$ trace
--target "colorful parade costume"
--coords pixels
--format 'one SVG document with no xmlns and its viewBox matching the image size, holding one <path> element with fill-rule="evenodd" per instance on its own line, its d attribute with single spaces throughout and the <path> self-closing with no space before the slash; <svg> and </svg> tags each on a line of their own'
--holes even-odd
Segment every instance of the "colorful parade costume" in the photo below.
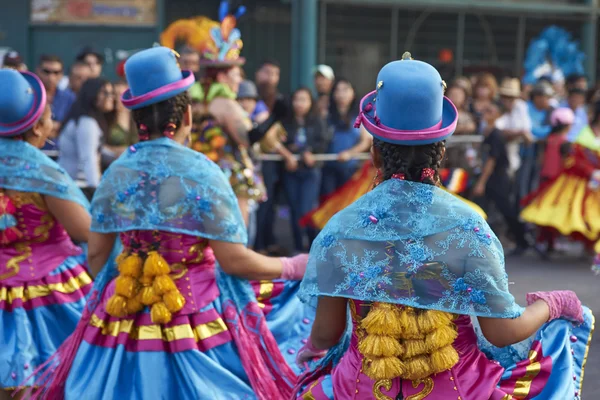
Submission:
<svg viewBox="0 0 600 400">
<path fill-rule="evenodd" d="M 556 320 L 545 325 L 528 341 L 500 350 L 488 344 L 471 323 L 471 317 L 515 319 L 524 312 L 509 292 L 501 244 L 483 218 L 456 197 L 433 185 L 404 180 L 403 174 L 395 174 L 333 217 L 314 242 L 300 294 L 303 300 L 313 304 L 323 296 L 348 299 L 348 322 L 346 331 L 337 344 L 302 376 L 296 389 L 298 399 L 463 399 L 467 400 L 552 399 L 579 398 L 584 365 L 594 321 L 590 311 L 584 309 L 584 321 L 579 327 L 566 320 Z M 456 113 L 448 99 L 443 98 L 442 81 L 437 71 L 428 64 L 411 60 L 407 54 L 403 59 L 386 65 L 378 75 L 378 91 L 368 94 L 362 101 L 361 122 L 378 140 L 410 146 L 439 141 L 451 134 L 456 126 Z M 408 109 L 404 105 L 420 103 L 418 111 Z M 299 353 L 315 354 L 309 345 Z"/>
<path fill-rule="evenodd" d="M 370 161 L 366 161 L 363 165 L 352 177 L 349 181 L 332 194 L 323 199 L 321 203 L 318 207 L 301 218 L 301 225 L 314 227 L 318 229 L 323 229 L 329 220 L 338 212 L 344 209 L 369 191 L 373 187 L 373 183 L 376 179 L 376 170 Z M 466 172 L 460 168 L 455 170 L 445 170 L 441 171 L 440 176 L 442 182 L 449 192 L 454 194 L 460 199 L 468 204 L 482 217 L 487 218 L 486 213 L 476 204 L 464 198 L 460 197 L 459 193 L 463 192 L 466 185 Z"/>
<path fill-rule="evenodd" d="M 195 130 L 192 134 L 191 148 L 200 152 L 219 165 L 227 177 L 237 197 L 258 202 L 264 201 L 267 195 L 262 178 L 251 157 L 251 150 L 240 144 L 240 139 L 233 134 L 226 132 L 223 127 L 209 112 L 210 102 L 220 98 L 235 101 L 237 94 L 224 84 L 210 81 L 208 85 L 198 82 L 191 86 L 189 93 L 193 102 L 204 105 L 202 115 L 194 115 L 195 123 Z M 188 45 L 200 53 L 202 65 L 206 68 L 224 68 L 244 65 L 245 59 L 239 55 L 243 45 L 239 29 L 235 28 L 237 19 L 245 12 L 244 7 L 240 7 L 230 14 L 228 2 L 223 1 L 219 11 L 219 23 L 206 17 L 200 17 L 175 21 L 169 26 L 161 36 L 161 42 L 167 47 L 173 48 L 177 38 L 184 38 Z M 300 302 L 296 295 L 300 286 L 300 281 L 275 280 L 266 282 L 251 282 L 253 288 L 262 305 L 264 300 L 268 306 L 263 308 L 270 328 L 292 368 L 297 369 L 294 361 L 295 353 L 309 334 L 314 311 Z M 266 129 L 276 122 L 270 118 L 259 127 L 267 132 L 260 140 L 261 147 L 268 150 L 280 142 L 279 129 Z"/>
<path fill-rule="evenodd" d="M 115 265 L 106 266 L 99 275 L 85 313 L 72 339 L 57 354 L 58 368 L 45 383 L 40 394 L 49 398 L 126 399 L 170 398 L 195 399 L 270 399 L 289 397 L 296 377 L 281 353 L 249 283 L 224 273 L 218 266 L 210 246 L 210 240 L 246 244 L 247 234 L 235 196 L 227 179 L 218 166 L 202 155 L 166 137 L 137 143 L 109 167 L 92 201 L 92 231 L 105 234 L 114 233 L 120 237 L 123 249 Z M 158 47 L 138 53 L 130 58 L 125 67 L 132 91 L 124 94 L 130 105 L 143 101 L 157 88 L 168 87 L 173 94 L 186 86 L 185 73 L 173 81 L 176 58 L 170 49 Z M 162 71 L 160 79 L 148 80 L 144 74 L 149 64 Z M 262 300 L 267 308 L 268 299 L 265 292 Z"/>
<path fill-rule="evenodd" d="M 209 112 L 209 104 L 218 97 L 235 101 L 237 95 L 225 84 L 210 81 L 207 85 L 197 82 L 191 88 L 189 93 L 194 102 L 204 105 L 202 115 L 196 115 L 197 125 L 192 137 L 191 148 L 204 154 L 219 165 L 230 180 L 237 197 L 261 201 L 266 195 L 262 179 L 257 173 L 243 141 L 236 132 L 226 132 L 221 124 Z M 201 55 L 201 64 L 206 68 L 226 68 L 244 65 L 245 59 L 239 55 L 243 45 L 240 31 L 235 27 L 238 19 L 245 11 L 245 7 L 240 7 L 233 14 L 229 13 L 228 2 L 223 1 L 219 13 L 220 23 L 203 16 L 175 21 L 161 34 L 161 42 L 165 47 L 174 48 L 177 39 L 183 39 Z"/>
<path fill-rule="evenodd" d="M 45 362 L 74 330 L 83 310 L 86 295 L 91 288 L 91 279 L 87 272 L 85 251 L 74 244 L 63 227 L 48 209 L 44 197 L 49 196 L 73 202 L 89 210 L 89 203 L 67 173 L 39 150 L 25 141 L 11 137 L 27 132 L 40 117 L 45 107 L 45 92 L 40 81 L 32 74 L 2 69 L 0 73 L 0 135 L 0 319 L 1 323 L 0 350 L 0 390 L 10 390 L 22 385 L 31 386 L 34 380 L 26 380 L 37 367 Z M 25 108 L 7 118 L 7 112 L 13 111 L 25 102 Z M 25 100 L 18 96 L 25 95 Z"/>
<path fill-rule="evenodd" d="M 580 134 L 577 140 L 572 146 L 569 156 L 563 162 L 562 171 L 557 177 L 542 184 L 539 189 L 527 196 L 523 201 L 526 205 L 521 214 L 521 218 L 528 222 L 544 228 L 553 230 L 563 235 L 572 237 L 588 243 L 594 243 L 600 239 L 600 190 L 592 184 L 594 173 L 600 169 L 600 152 L 592 147 L 594 135 L 590 128 L 586 127 Z"/>
</svg>

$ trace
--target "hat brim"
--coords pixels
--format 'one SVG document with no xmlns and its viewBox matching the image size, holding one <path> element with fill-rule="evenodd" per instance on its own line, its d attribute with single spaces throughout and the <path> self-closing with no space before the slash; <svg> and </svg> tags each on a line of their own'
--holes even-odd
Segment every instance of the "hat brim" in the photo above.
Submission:
<svg viewBox="0 0 600 400">
<path fill-rule="evenodd" d="M 499 95 L 505 97 L 514 98 L 518 98 L 521 96 L 521 92 L 519 91 L 515 91 L 508 89 L 507 90 L 499 89 Z"/>
<path fill-rule="evenodd" d="M 237 58 L 239 59 L 233 60 L 215 60 L 201 59 L 199 64 L 203 67 L 225 67 L 242 66 L 246 63 L 246 59 L 242 57 Z"/>
<path fill-rule="evenodd" d="M 364 128 L 374 137 L 385 142 L 400 145 L 421 145 L 435 143 L 445 140 L 453 134 L 456 128 L 458 119 L 458 112 L 455 106 L 445 95 L 443 99 L 442 117 L 439 123 L 432 127 L 420 130 L 398 130 L 384 125 L 376 119 L 376 104 L 375 99 L 377 92 L 376 90 L 367 94 L 361 101 L 359 119 Z M 371 108 L 366 110 L 367 104 L 371 104 Z"/>
<path fill-rule="evenodd" d="M 182 71 L 182 79 L 178 81 L 158 88 L 152 91 L 137 97 L 132 96 L 130 89 L 128 89 L 122 94 L 121 101 L 125 107 L 132 110 L 141 108 L 164 101 L 186 91 L 194 84 L 195 80 L 194 74 L 190 71 Z"/>
<path fill-rule="evenodd" d="M 40 79 L 34 74 L 30 72 L 20 72 L 30 85 L 34 93 L 35 98 L 31 108 L 26 116 L 17 122 L 9 124 L 0 124 L 0 136 L 5 137 L 15 136 L 30 130 L 41 117 L 45 109 L 47 98 L 45 89 Z"/>
</svg>

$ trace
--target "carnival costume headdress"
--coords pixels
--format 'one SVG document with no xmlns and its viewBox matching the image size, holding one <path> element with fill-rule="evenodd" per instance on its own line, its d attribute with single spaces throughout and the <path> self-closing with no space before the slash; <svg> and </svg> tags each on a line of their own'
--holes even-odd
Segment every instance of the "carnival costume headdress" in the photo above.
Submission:
<svg viewBox="0 0 600 400">
<path fill-rule="evenodd" d="M 578 43 L 572 39 L 571 35 L 565 30 L 556 26 L 550 26 L 543 31 L 538 37 L 533 40 L 528 47 L 524 63 L 525 73 L 523 79 L 524 84 L 535 84 L 541 77 L 548 77 L 552 82 L 557 81 L 561 81 L 566 77 L 573 74 L 584 74 L 583 60 L 587 57 L 579 48 Z"/>
<path fill-rule="evenodd" d="M 239 55 L 243 45 L 240 31 L 236 27 L 237 21 L 246 11 L 244 6 L 237 7 L 234 12 L 230 14 L 230 5 L 228 1 L 222 1 L 219 10 L 219 23 L 204 16 L 178 20 L 171 24 L 161 35 L 161 45 L 174 49 L 177 41 L 182 41 L 201 55 L 201 65 L 219 67 L 223 66 L 244 65 L 245 59 Z"/>
<path fill-rule="evenodd" d="M 396 174 L 332 217 L 313 244 L 300 293 L 301 299 L 312 302 L 320 296 L 344 297 L 370 303 L 370 310 L 357 328 L 366 333 L 360 337 L 358 348 L 365 358 L 364 372 L 375 380 L 397 378 L 417 381 L 451 368 L 458 360 L 458 354 L 451 344 L 458 335 L 452 322 L 457 314 L 501 318 L 516 318 L 522 311 L 508 291 L 502 247 L 483 218 L 463 201 L 434 185 L 404 180 L 403 174 Z M 375 90 L 362 99 L 357 125 L 362 124 L 375 138 L 388 143 L 406 146 L 418 146 L 443 141 L 455 131 L 458 113 L 452 102 L 444 96 L 445 84 L 437 70 L 427 63 L 413 60 L 406 52 L 402 60 L 392 62 L 383 67 L 378 76 Z M 347 343 L 347 337 L 321 361 L 320 366 L 336 360 L 344 352 L 343 343 Z M 422 176 L 428 177 L 435 171 L 424 167 Z"/>
</svg>

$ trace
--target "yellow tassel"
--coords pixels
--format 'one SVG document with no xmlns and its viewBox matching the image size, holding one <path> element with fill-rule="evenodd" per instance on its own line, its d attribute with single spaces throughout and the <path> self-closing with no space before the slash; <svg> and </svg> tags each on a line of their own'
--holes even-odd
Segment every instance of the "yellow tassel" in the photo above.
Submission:
<svg viewBox="0 0 600 400">
<path fill-rule="evenodd" d="M 429 358 L 424 356 L 418 356 L 405 361 L 406 371 L 402 378 L 410 380 L 416 380 L 423 379 L 428 377 L 432 374 L 432 370 Z"/>
<path fill-rule="evenodd" d="M 153 288 L 155 292 L 159 296 L 174 290 L 177 290 L 177 288 L 171 277 L 168 275 L 161 275 L 155 277 L 153 284 Z"/>
<path fill-rule="evenodd" d="M 444 347 L 453 343 L 456 338 L 458 334 L 456 330 L 452 325 L 447 325 L 439 328 L 427 335 L 425 342 L 427 347 L 430 352 Z"/>
<path fill-rule="evenodd" d="M 385 357 L 371 360 L 365 371 L 366 375 L 375 380 L 386 379 L 393 379 L 397 377 L 402 375 L 405 371 L 405 366 L 398 358 L 394 357 Z"/>
<path fill-rule="evenodd" d="M 398 357 L 403 354 L 403 350 L 402 346 L 398 341 L 398 340 L 390 336 L 368 335 L 359 341 L 359 350 L 366 358 L 379 357 Z"/>
<path fill-rule="evenodd" d="M 421 332 L 426 334 L 431 332 L 438 328 L 443 326 L 447 326 L 452 320 L 452 314 L 435 310 L 421 310 L 417 315 L 418 324 Z"/>
<path fill-rule="evenodd" d="M 414 309 L 410 307 L 406 307 L 401 310 L 399 318 L 400 324 L 402 327 L 402 337 L 405 339 L 422 339 L 426 336 L 419 330 L 416 313 Z"/>
<path fill-rule="evenodd" d="M 121 295 L 115 294 L 109 299 L 106 305 L 106 311 L 110 316 L 121 318 L 127 315 L 126 309 L 127 299 Z"/>
<path fill-rule="evenodd" d="M 144 303 L 143 305 L 141 301 L 141 297 L 138 293 L 138 295 L 133 297 L 134 298 L 127 299 L 126 306 L 127 313 L 128 315 L 135 314 L 143 310 L 144 308 Z"/>
<path fill-rule="evenodd" d="M 121 275 L 116 278 L 115 288 L 115 292 L 119 295 L 123 296 L 127 298 L 133 298 L 137 293 L 138 286 L 136 280 L 129 276 L 125 276 Z"/>
<path fill-rule="evenodd" d="M 149 252 L 143 267 L 143 274 L 146 276 L 154 276 L 165 275 L 170 273 L 170 268 L 167 262 L 159 253 L 155 251 Z"/>
<path fill-rule="evenodd" d="M 125 253 L 121 253 L 116 257 L 115 261 L 117 265 L 124 261 L 128 256 L 129 255 Z"/>
<path fill-rule="evenodd" d="M 141 293 L 141 303 L 147 306 L 150 306 L 160 301 L 160 297 L 156 295 L 152 286 L 148 286 L 150 287 L 143 287 Z"/>
<path fill-rule="evenodd" d="M 402 358 L 405 360 L 412 358 L 416 356 L 427 354 L 428 350 L 424 339 L 414 339 L 412 340 L 406 340 L 403 342 L 405 349 L 405 353 Z"/>
<path fill-rule="evenodd" d="M 151 312 L 151 319 L 153 323 L 158 324 L 165 324 L 171 321 L 172 316 L 166 306 L 164 302 L 158 302 L 152 305 Z"/>
<path fill-rule="evenodd" d="M 169 311 L 173 313 L 181 310 L 185 304 L 185 299 L 178 290 L 173 290 L 163 295 L 163 302 L 165 303 L 166 307 Z"/>
<path fill-rule="evenodd" d="M 154 277 L 150 276 L 143 276 L 139 278 L 139 282 L 144 286 L 152 286 L 154 279 Z"/>
<path fill-rule="evenodd" d="M 385 303 L 374 303 L 373 306 L 365 318 L 361 322 L 362 327 L 370 334 L 396 337 L 396 338 L 400 336 L 402 332 L 402 327 L 399 318 L 400 312 L 397 306 Z"/>
<path fill-rule="evenodd" d="M 125 258 L 125 259 L 118 263 L 118 269 L 121 274 L 127 276 L 135 277 L 136 278 L 140 278 L 142 275 L 143 262 L 140 256 L 136 254 L 134 254 Z"/>
<path fill-rule="evenodd" d="M 438 350 L 433 352 L 430 356 L 432 371 L 432 373 L 439 373 L 450 369 L 459 361 L 459 357 L 457 352 L 450 344 Z"/>
</svg>

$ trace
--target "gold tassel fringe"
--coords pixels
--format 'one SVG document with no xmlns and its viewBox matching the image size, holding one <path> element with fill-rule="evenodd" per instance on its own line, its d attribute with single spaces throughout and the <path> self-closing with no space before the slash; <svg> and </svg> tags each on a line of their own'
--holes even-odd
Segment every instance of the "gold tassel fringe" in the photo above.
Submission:
<svg viewBox="0 0 600 400">
<path fill-rule="evenodd" d="M 163 301 L 169 311 L 173 313 L 180 311 L 184 307 L 185 303 L 185 299 L 181 293 L 177 290 L 174 290 L 167 293 L 163 296 Z"/>
<path fill-rule="evenodd" d="M 123 258 L 123 260 L 118 263 L 118 269 L 121 275 L 130 276 L 130 277 L 139 278 L 142 276 L 143 268 L 143 262 L 140 256 L 136 254 L 132 254 Z"/>
<path fill-rule="evenodd" d="M 165 324 L 171 321 L 172 316 L 171 313 L 163 302 L 158 302 L 152 305 L 151 312 L 151 320 L 156 324 Z"/>
<path fill-rule="evenodd" d="M 394 338 L 389 336 L 368 335 L 360 341 L 358 348 L 361 353 L 368 358 L 381 357 L 400 357 L 404 352 L 402 346 L 399 341 Z"/>
<path fill-rule="evenodd" d="M 144 276 L 152 276 L 167 275 L 171 272 L 169 265 L 165 259 L 156 251 L 150 251 L 144 263 L 143 272 Z"/>
<path fill-rule="evenodd" d="M 127 315 L 126 313 L 127 299 L 121 295 L 115 294 L 109 299 L 106 305 L 106 311 L 110 316 L 121 318 Z"/>
<path fill-rule="evenodd" d="M 368 314 L 361 322 L 363 328 L 371 335 L 388 335 L 394 337 L 399 337 L 402 333 L 402 326 L 400 323 L 400 311 L 397 306 L 385 303 L 374 303 Z"/>
<path fill-rule="evenodd" d="M 160 296 L 172 291 L 176 291 L 177 287 L 172 279 L 169 275 L 159 275 L 161 276 L 156 276 L 152 285 L 155 293 Z"/>
<path fill-rule="evenodd" d="M 369 377 L 378 377 L 378 379 L 392 379 L 401 376 L 405 373 L 405 367 L 403 363 L 396 357 L 386 357 L 382 358 L 371 360 L 366 369 L 365 372 Z"/>
</svg>

